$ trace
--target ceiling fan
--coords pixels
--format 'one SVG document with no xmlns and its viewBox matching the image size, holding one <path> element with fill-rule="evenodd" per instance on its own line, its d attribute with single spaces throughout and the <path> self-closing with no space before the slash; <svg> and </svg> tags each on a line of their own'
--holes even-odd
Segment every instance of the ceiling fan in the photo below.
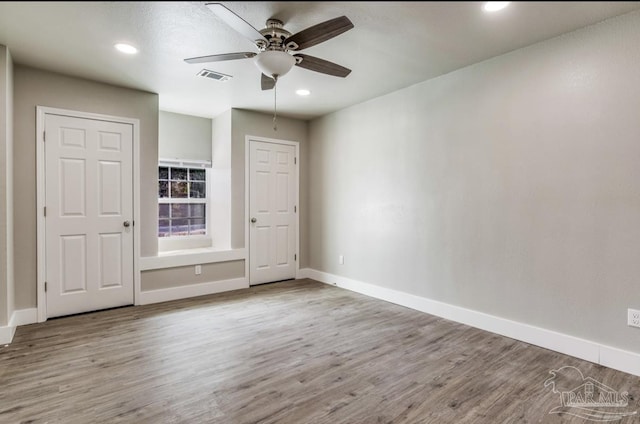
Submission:
<svg viewBox="0 0 640 424">
<path fill-rule="evenodd" d="M 220 54 L 183 59 L 189 64 L 193 64 L 253 58 L 256 65 L 262 73 L 261 80 L 261 90 L 268 90 L 273 89 L 278 79 L 287 73 L 295 65 L 302 68 L 325 74 L 345 78 L 352 70 L 326 60 L 297 52 L 311 47 L 335 37 L 349 30 L 355 26 L 345 15 L 318 24 L 294 34 L 286 30 L 283 22 L 277 19 L 267 19 L 265 28 L 259 31 L 252 26 L 239 16 L 219 3 L 204 3 L 208 8 L 229 26 L 253 42 L 254 42 L 260 53 L 250 52 L 243 52 Z"/>
</svg>

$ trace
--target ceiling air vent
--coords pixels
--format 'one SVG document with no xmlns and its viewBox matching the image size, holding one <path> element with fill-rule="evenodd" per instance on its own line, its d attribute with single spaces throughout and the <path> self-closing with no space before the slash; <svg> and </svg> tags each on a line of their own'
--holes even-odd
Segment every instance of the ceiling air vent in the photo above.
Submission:
<svg viewBox="0 0 640 424">
<path fill-rule="evenodd" d="M 207 69 L 203 69 L 196 75 L 200 76 L 218 81 L 223 82 L 231 79 L 233 77 L 232 76 L 213 71 Z"/>
</svg>

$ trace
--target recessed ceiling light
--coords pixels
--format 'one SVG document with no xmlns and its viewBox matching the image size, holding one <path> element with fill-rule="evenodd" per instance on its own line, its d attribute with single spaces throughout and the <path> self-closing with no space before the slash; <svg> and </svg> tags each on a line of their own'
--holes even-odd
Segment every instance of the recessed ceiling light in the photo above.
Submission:
<svg viewBox="0 0 640 424">
<path fill-rule="evenodd" d="M 307 96 L 311 94 L 311 92 L 309 90 L 305 89 L 300 89 L 296 91 L 296 94 L 300 96 Z"/>
<path fill-rule="evenodd" d="M 489 1 L 484 4 L 483 9 L 487 12 L 493 12 L 501 10 L 507 7 L 510 3 L 509 1 Z"/>
<path fill-rule="evenodd" d="M 115 48 L 119 51 L 126 54 L 135 54 L 139 51 L 138 50 L 137 48 L 129 44 L 123 43 L 119 43 L 114 45 Z"/>
</svg>

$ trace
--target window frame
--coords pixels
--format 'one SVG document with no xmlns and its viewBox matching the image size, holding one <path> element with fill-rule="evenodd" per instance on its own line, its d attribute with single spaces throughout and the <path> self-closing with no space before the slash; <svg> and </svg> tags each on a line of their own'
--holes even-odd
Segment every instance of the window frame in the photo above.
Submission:
<svg viewBox="0 0 640 424">
<path fill-rule="evenodd" d="M 205 234 L 171 235 L 160 237 L 160 215 L 158 210 L 156 222 L 156 235 L 160 252 L 172 250 L 181 250 L 185 249 L 211 247 L 211 226 L 210 219 L 211 215 L 210 211 L 211 197 L 211 161 L 189 160 L 180 160 L 160 159 L 158 162 L 158 206 L 165 204 L 204 204 L 205 210 L 203 218 L 205 222 Z M 173 168 L 202 169 L 205 171 L 205 198 L 173 198 L 171 197 L 161 198 L 159 191 L 160 176 L 159 172 L 161 167 Z M 171 192 L 170 184 L 168 184 L 169 196 Z M 172 218 L 164 218 L 170 222 Z M 190 182 L 187 176 L 186 184 Z"/>
</svg>

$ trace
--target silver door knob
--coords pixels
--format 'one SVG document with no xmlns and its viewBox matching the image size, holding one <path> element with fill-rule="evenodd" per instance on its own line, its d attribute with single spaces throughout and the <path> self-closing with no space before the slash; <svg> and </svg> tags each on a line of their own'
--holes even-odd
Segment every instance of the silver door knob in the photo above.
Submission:
<svg viewBox="0 0 640 424">
<path fill-rule="evenodd" d="M 123 225 L 128 228 L 130 226 L 130 222 L 128 221 L 124 221 Z"/>
<path fill-rule="evenodd" d="M 252 219 L 251 217 L 251 223 L 253 223 L 257 222 L 257 220 L 254 216 Z"/>
</svg>

